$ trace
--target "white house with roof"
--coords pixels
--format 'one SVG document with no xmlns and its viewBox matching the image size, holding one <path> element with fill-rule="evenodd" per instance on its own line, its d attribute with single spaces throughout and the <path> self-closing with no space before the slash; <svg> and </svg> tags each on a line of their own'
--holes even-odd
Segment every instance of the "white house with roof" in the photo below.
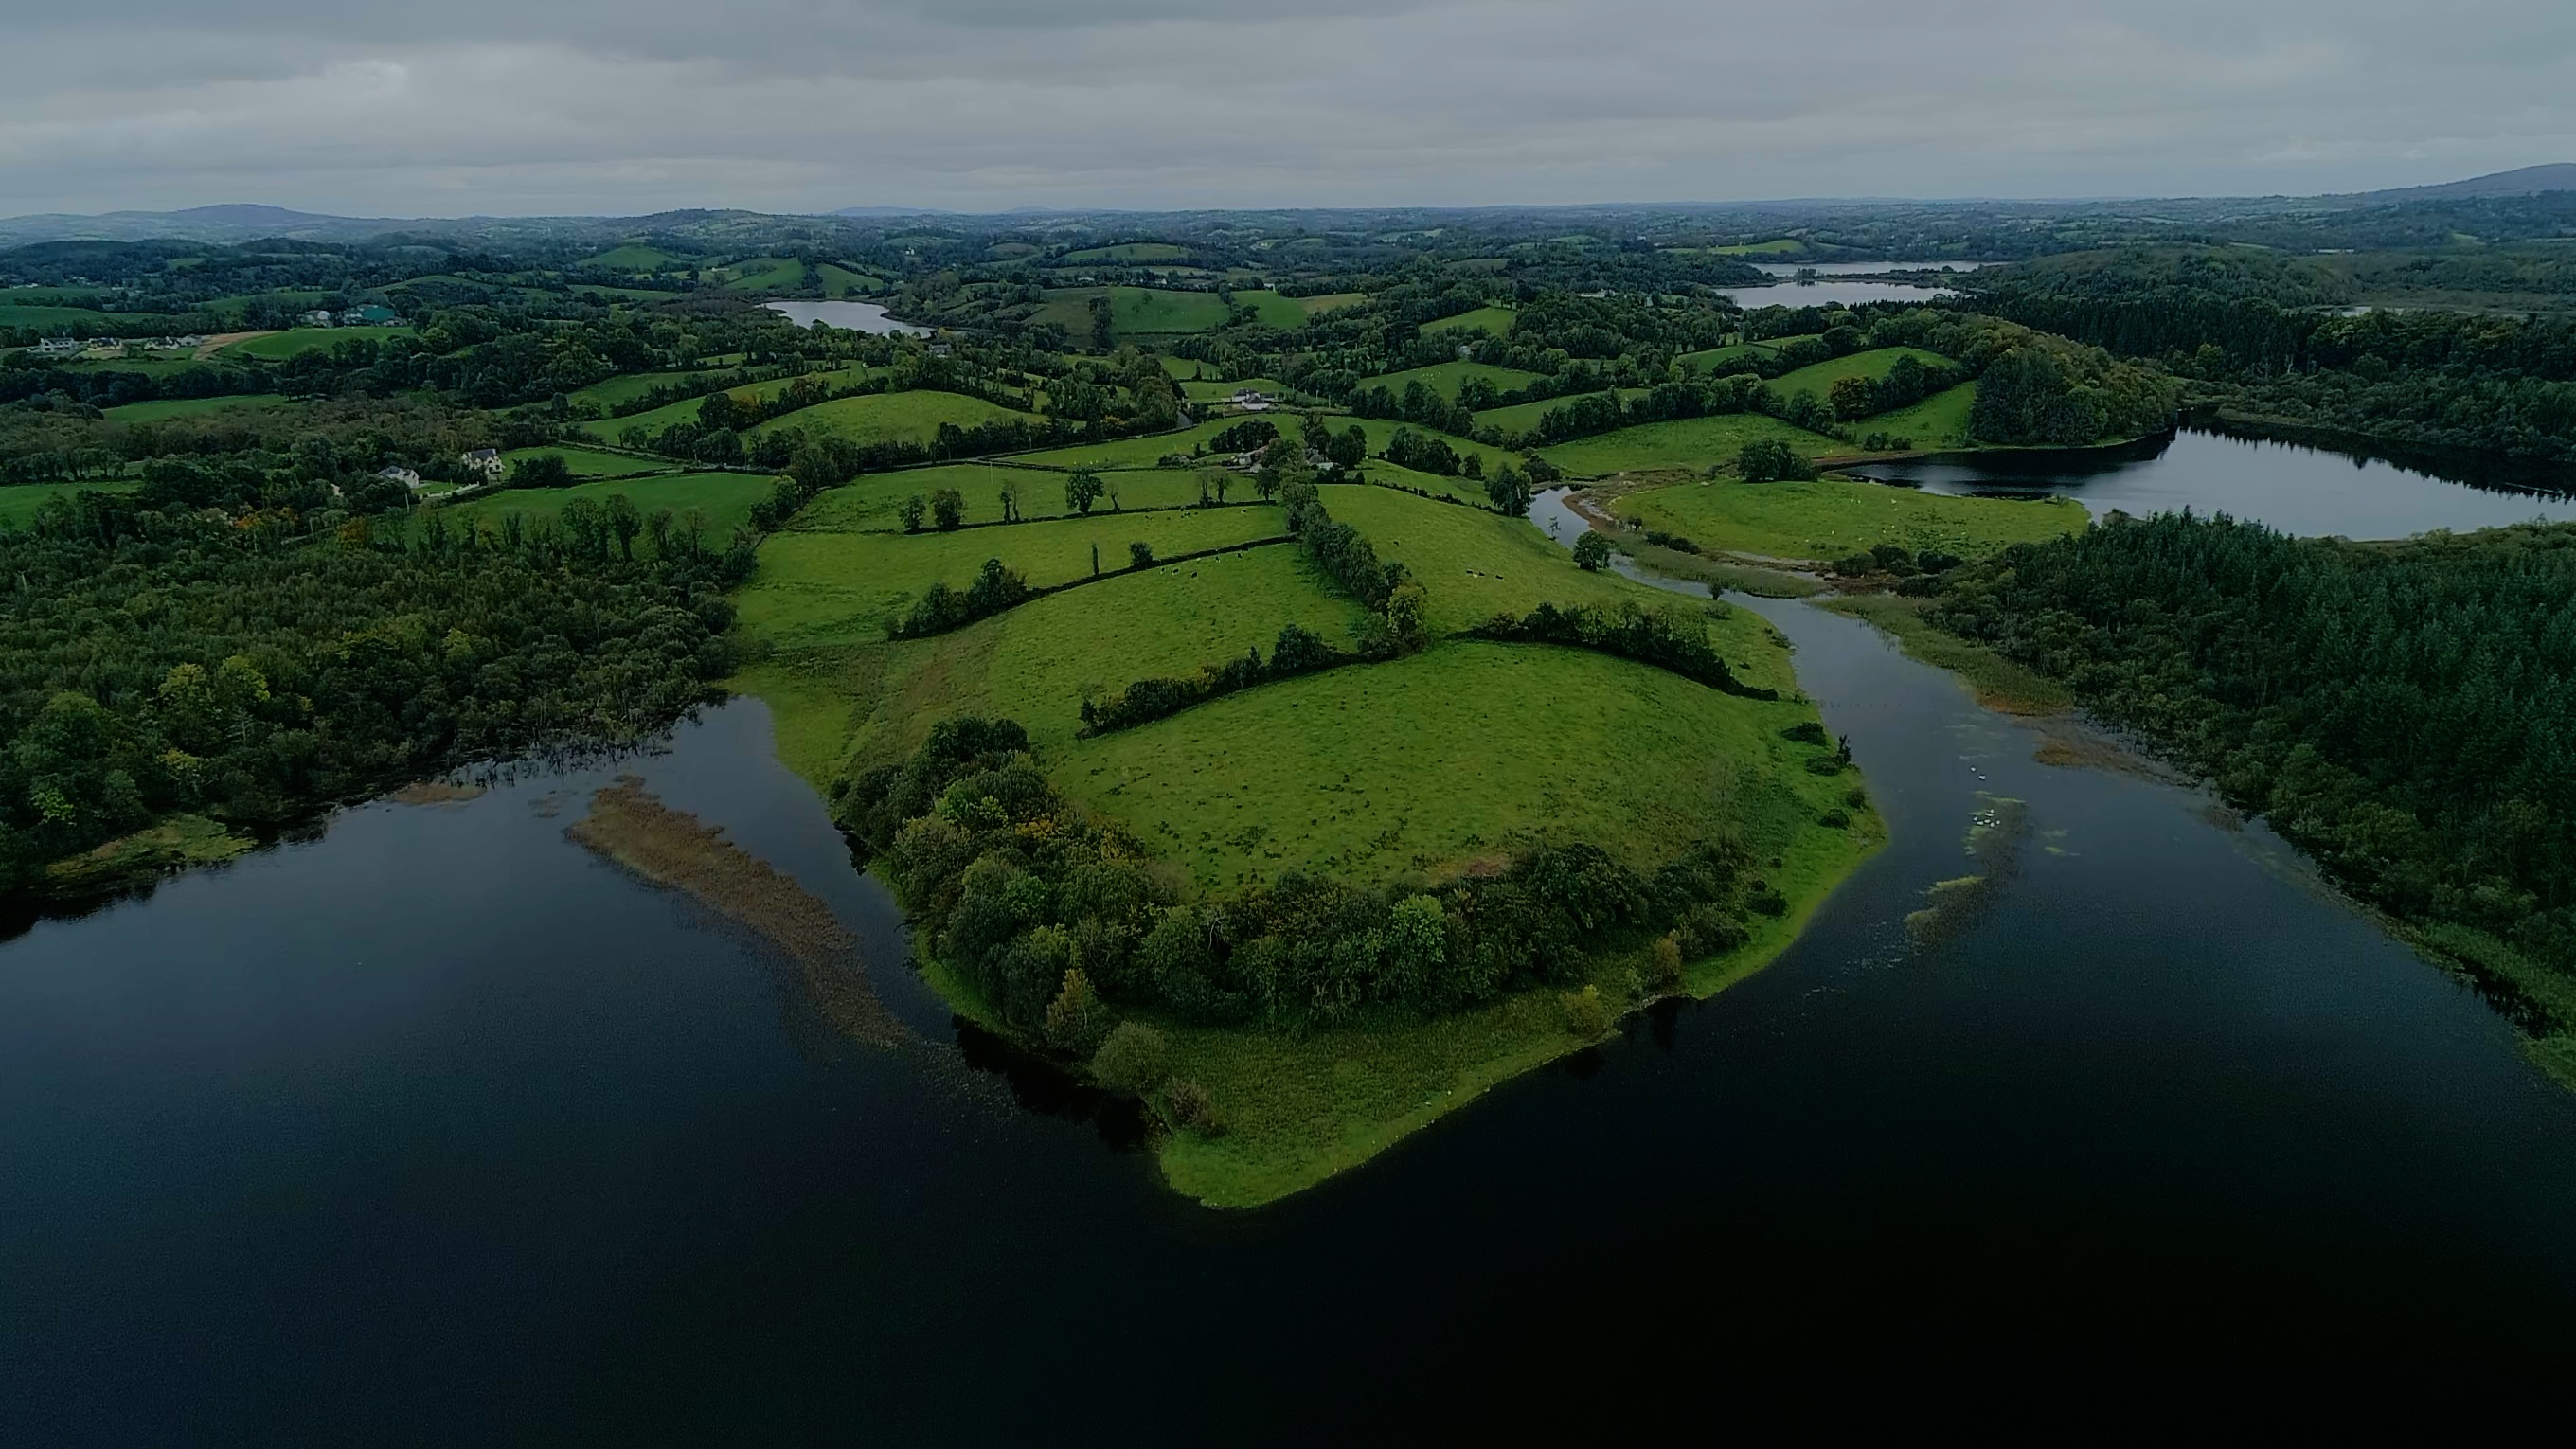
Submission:
<svg viewBox="0 0 2576 1449">
<path fill-rule="evenodd" d="M 504 473 L 505 465 L 497 449 L 487 447 L 468 451 L 460 458 L 464 465 L 479 472 L 488 480 L 496 480 Z"/>
</svg>

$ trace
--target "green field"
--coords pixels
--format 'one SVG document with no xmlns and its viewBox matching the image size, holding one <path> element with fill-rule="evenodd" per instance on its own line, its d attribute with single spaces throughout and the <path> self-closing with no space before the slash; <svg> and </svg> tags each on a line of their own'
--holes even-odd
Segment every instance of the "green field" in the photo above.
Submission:
<svg viewBox="0 0 2576 1449">
<path fill-rule="evenodd" d="M 1121 286 L 1113 288 L 1091 287 L 1048 290 L 1045 303 L 1030 319 L 1032 323 L 1060 323 L 1077 343 L 1087 343 L 1091 336 L 1090 298 L 1106 293 L 1112 297 L 1112 336 L 1200 332 L 1223 326 L 1228 318 L 1227 306 L 1213 293 Z"/>
<path fill-rule="evenodd" d="M 1969 446 L 1968 425 L 1978 383 L 1972 380 L 1946 390 L 1911 406 L 1866 419 L 1865 429 L 1909 438 L 1915 448 L 1926 450 Z"/>
<path fill-rule="evenodd" d="M 1781 338 L 1733 344 L 1726 346 L 1681 354 L 1674 359 L 1692 373 L 1704 375 L 1729 373 L 1752 370 L 1752 359 L 1774 353 L 1782 346 L 1800 338 Z"/>
<path fill-rule="evenodd" d="M 871 295 L 886 290 L 888 284 L 882 278 L 826 262 L 817 268 L 826 297 L 835 299 Z"/>
<path fill-rule="evenodd" d="M 1455 402 L 1461 385 L 1470 378 L 1481 378 L 1491 383 L 1498 392 L 1509 393 L 1539 380 L 1542 375 L 1513 368 L 1467 361 L 1452 361 L 1361 379 L 1361 390 L 1383 387 L 1400 399 L 1411 384 L 1418 381 L 1448 401 Z"/>
<path fill-rule="evenodd" d="M 1525 435 L 1535 428 L 1548 412 L 1565 407 L 1577 400 L 1578 394 L 1540 400 L 1485 410 L 1476 414 L 1476 422 L 1481 427 L 1494 427 L 1511 436 Z M 1617 390 L 1622 403 L 1647 395 L 1647 389 L 1625 388 Z"/>
<path fill-rule="evenodd" d="M 1162 262 L 1186 260 L 1191 254 L 1187 248 L 1175 244 L 1160 242 L 1136 242 L 1081 249 L 1064 254 L 1061 260 L 1068 263 L 1097 262 Z"/>
<path fill-rule="evenodd" d="M 1179 383 L 1184 399 L 1195 402 L 1221 402 L 1230 399 L 1236 390 L 1248 388 L 1265 392 L 1273 397 L 1294 401 L 1305 396 L 1278 379 L 1265 376 L 1227 381 L 1190 379 Z"/>
<path fill-rule="evenodd" d="M 777 417 L 750 430 L 753 437 L 788 429 L 801 429 L 813 435 L 839 437 L 860 444 L 901 441 L 927 443 L 934 441 L 942 424 L 953 423 L 966 429 L 992 422 L 1020 420 L 1029 417 L 974 396 L 928 390 L 839 398 Z"/>
<path fill-rule="evenodd" d="M 578 389 L 567 395 L 571 403 L 594 402 L 605 408 L 613 407 L 643 396 L 659 386 L 677 385 L 702 374 L 685 370 L 676 370 L 621 375 Z"/>
<path fill-rule="evenodd" d="M 1782 397 L 1804 392 L 1824 398 L 1834 382 L 1846 376 L 1862 377 L 1874 381 L 1885 377 L 1900 358 L 1910 356 L 1927 368 L 1948 369 L 1951 362 L 1937 354 L 1911 347 L 1890 347 L 1860 352 L 1803 367 L 1770 380 L 1768 386 Z"/>
<path fill-rule="evenodd" d="M 0 303 L 0 328 L 29 328 L 42 329 L 69 327 L 86 335 L 105 332 L 126 318 L 83 307 L 45 303 Z"/>
<path fill-rule="evenodd" d="M 616 478 L 648 473 L 668 472 L 673 465 L 663 460 L 572 447 L 540 446 L 505 451 L 501 456 L 504 464 L 514 464 L 527 458 L 543 455 L 552 455 L 563 458 L 574 477 L 585 478 Z"/>
<path fill-rule="evenodd" d="M 512 512 L 533 520 L 555 517 L 574 497 L 601 501 L 621 493 L 646 515 L 664 506 L 678 513 L 695 507 L 706 519 L 705 539 L 709 547 L 722 547 L 736 528 L 748 523 L 751 506 L 771 493 L 776 479 L 767 474 L 712 472 L 597 481 L 559 489 L 505 489 L 439 508 L 451 528 L 486 522 L 495 526 Z M 636 547 L 649 550 L 648 542 L 640 535 Z"/>
<path fill-rule="evenodd" d="M 961 588 L 971 582 L 985 560 L 997 557 L 1039 588 L 1090 576 L 1096 547 L 1100 569 L 1113 573 L 1127 566 L 1131 540 L 1145 542 L 1164 558 L 1282 533 L 1282 512 L 1274 507 L 1245 507 L 1052 519 L 1014 525 L 906 535 L 789 531 L 770 536 L 761 549 L 759 575 L 738 599 L 746 627 L 785 646 L 801 646 L 881 638 L 883 629 L 936 580 Z"/>
<path fill-rule="evenodd" d="M 226 411 L 269 407 L 288 401 L 284 396 L 275 394 L 246 394 L 204 398 L 155 400 L 121 405 L 104 409 L 102 415 L 110 421 L 129 424 L 154 422 L 177 417 L 195 416 Z"/>
<path fill-rule="evenodd" d="M 1593 842 L 1647 871 L 1722 827 L 1784 841 L 1831 800 L 1807 801 L 1780 763 L 1796 749 L 1776 734 L 1810 707 L 1741 701 L 1648 666 L 1574 650 L 1458 641 L 1390 665 L 1340 670 L 1253 690 L 1135 729 L 1070 745 L 1055 771 L 1091 810 L 1126 824 L 1203 889 L 1237 886 L 1290 869 L 1369 881 L 1492 857 L 1544 840 Z M 1565 748 L 1572 741 L 1617 741 L 1614 750 Z"/>
<path fill-rule="evenodd" d="M 1780 238 L 1758 243 L 1739 244 L 1709 248 L 1709 253 L 1715 255 L 1754 256 L 1786 255 L 1803 253 L 1807 249 L 1803 241 L 1793 238 Z"/>
<path fill-rule="evenodd" d="M 1482 507 L 1486 506 L 1488 500 L 1482 483 L 1476 479 L 1427 473 L 1402 467 L 1377 458 L 1366 460 L 1358 471 L 1362 480 L 1377 486 L 1386 486 L 1455 499 Z"/>
<path fill-rule="evenodd" d="M 218 356 L 282 360 L 310 350 L 326 350 L 346 341 L 363 339 L 380 343 L 393 338 L 415 336 L 415 329 L 406 325 L 370 327 L 299 327 L 248 338 L 224 347 Z"/>
<path fill-rule="evenodd" d="M 730 291 L 753 292 L 796 290 L 804 285 L 804 263 L 792 258 L 757 257 L 702 271 L 700 277 L 702 284 L 719 285 Z"/>
<path fill-rule="evenodd" d="M 604 442 L 617 440 L 631 426 L 655 433 L 681 421 L 696 421 L 705 398 L 698 395 L 643 412 L 576 423 L 576 429 Z M 785 392 L 795 379 L 782 377 L 727 390 L 733 398 L 745 402 L 769 399 Z M 864 379 L 868 369 L 860 363 L 839 370 L 810 374 L 831 387 L 845 387 Z M 629 398 L 650 390 L 652 379 L 670 379 L 690 376 L 686 373 L 639 374 L 635 376 L 645 380 L 628 392 Z M 606 389 L 628 379 L 613 379 L 595 386 Z"/>
<path fill-rule="evenodd" d="M 1931 548 L 1975 557 L 2016 542 L 2034 542 L 2086 528 L 2090 516 L 2081 504 L 2062 497 L 2036 501 L 1954 497 L 1876 483 L 1828 479 L 1752 484 L 1730 481 L 1684 484 L 1626 495 L 1616 501 L 1619 512 L 1642 519 L 1648 528 L 1689 538 L 1703 549 L 1770 558 L 1831 562 L 1885 541 L 1920 552 Z"/>
<path fill-rule="evenodd" d="M 1237 417 L 1220 417 L 1172 432 L 1062 447 L 1015 455 L 1015 461 L 1048 468 L 1129 469 L 1154 468 L 1165 455 L 1192 453 L 1194 446 L 1243 421 Z"/>
<path fill-rule="evenodd" d="M 868 475 L 819 495 L 789 526 L 797 530 L 829 532 L 901 531 L 900 510 L 906 498 L 952 487 L 961 494 L 967 522 L 989 522 L 1001 518 L 1000 493 L 1006 485 L 1016 490 L 1018 512 L 1029 519 L 1072 515 L 1064 496 L 1069 473 L 980 463 L 962 463 Z M 1194 469 L 1103 472 L 1103 485 L 1116 491 L 1115 507 L 1108 496 L 1094 502 L 1094 517 L 1135 510 L 1177 507 L 1198 502 L 1200 473 Z M 1238 501 L 1254 497 L 1249 479 L 1229 474 L 1230 499 Z"/>
<path fill-rule="evenodd" d="M 1542 449 L 1541 455 L 1569 474 L 1578 477 L 1600 477 L 1622 472 L 1665 470 L 1703 471 L 1716 465 L 1731 465 L 1744 444 L 1757 438 L 1774 438 L 1811 457 L 1848 449 L 1834 438 L 1807 432 L 1763 414 L 1744 412 L 1643 424 Z"/>
<path fill-rule="evenodd" d="M 1488 306 L 1454 316 L 1423 324 L 1421 331 L 1428 333 L 1473 329 L 1480 329 L 1497 338 L 1509 335 L 1515 322 L 1515 311 L 1509 307 Z"/>
<path fill-rule="evenodd" d="M 1319 313 L 1365 300 L 1364 294 L 1341 293 L 1296 297 L 1283 296 L 1275 291 L 1263 289 L 1235 290 L 1232 294 L 1236 305 L 1253 307 L 1258 322 L 1264 326 L 1281 329 L 1293 329 Z"/>
<path fill-rule="evenodd" d="M 139 486 L 135 480 L 101 480 L 77 483 L 40 483 L 0 485 L 0 526 L 24 526 L 48 499 L 73 494 L 85 489 L 106 492 L 123 492 Z"/>
<path fill-rule="evenodd" d="M 1501 467 L 1518 462 L 1518 455 L 1501 448 L 1484 445 L 1465 438 L 1393 419 L 1338 418 L 1327 420 L 1335 432 L 1345 431 L 1352 426 L 1360 426 L 1368 440 L 1372 457 L 1383 452 L 1397 430 L 1403 428 L 1422 436 L 1445 442 L 1462 458 L 1472 455 L 1481 458 L 1484 470 L 1489 476 Z"/>
<path fill-rule="evenodd" d="M 688 260 L 657 248 L 642 244 L 626 244 L 587 258 L 584 265 L 627 271 L 660 272 L 689 266 Z"/>
</svg>

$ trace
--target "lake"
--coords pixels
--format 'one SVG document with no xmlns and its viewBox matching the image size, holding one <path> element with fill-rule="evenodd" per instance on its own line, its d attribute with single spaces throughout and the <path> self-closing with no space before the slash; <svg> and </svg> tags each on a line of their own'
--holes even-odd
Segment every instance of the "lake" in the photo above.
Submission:
<svg viewBox="0 0 2576 1449">
<path fill-rule="evenodd" d="M 2370 457 L 2296 444 L 2190 429 L 2123 448 L 2079 451 L 2002 450 L 1853 466 L 1842 471 L 1939 492 L 1958 494 L 2049 493 L 2081 499 L 2098 519 L 2114 508 L 2138 515 L 2191 509 L 2203 515 L 2223 512 L 2294 534 L 2375 539 L 2402 537 L 2435 529 L 2462 531 L 2529 521 L 2576 519 L 2576 497 L 2431 473 Z"/>
<path fill-rule="evenodd" d="M 1830 277 L 1883 274 L 1896 271 L 1932 271 L 1965 272 L 2002 263 L 1980 261 L 1933 260 L 1925 261 L 1786 263 L 1754 263 L 1757 270 L 1774 277 L 1792 278 L 1802 271 L 1811 271 L 1821 277 Z"/>
<path fill-rule="evenodd" d="M 1745 601 L 1785 632 L 1829 729 L 1847 738 L 1892 835 L 1773 967 L 1711 1001 L 1634 1018 L 1619 1041 L 1508 1085 L 1347 1177 L 1254 1214 L 1203 1212 L 1159 1187 L 1128 1116 L 956 1023 L 914 975 L 887 895 L 852 869 L 817 797 L 773 758 L 766 709 L 740 700 L 678 730 L 666 752 L 562 773 L 533 769 L 463 803 L 355 808 L 315 835 L 0 944 L 0 1363 L 0 1442 L 91 1443 L 1227 1440 L 1524 1430 L 1533 1411 L 1664 1409 L 1791 1372 L 2013 1372 L 2411 1361 L 2555 1375 L 2576 1343 L 2576 1098 L 2542 1078 L 2489 1007 L 2328 891 L 2268 832 L 2142 770 L 2041 765 L 2043 742 L 2102 744 L 1993 714 L 1865 626 L 1802 603 Z M 794 879 L 855 933 L 868 982 L 918 1040 L 888 1049 L 842 1037 L 805 979 L 762 944 L 565 839 L 596 790 L 627 771 Z M 1934 884 L 1982 867 L 1996 883 L 1974 910 L 1909 929 Z M 1967 847 L 1979 819 L 2015 821 L 1985 858 Z"/>
<path fill-rule="evenodd" d="M 771 301 L 763 305 L 789 318 L 800 327 L 820 323 L 826 326 L 883 335 L 929 336 L 932 329 L 891 319 L 884 306 L 873 303 L 849 301 Z"/>
<path fill-rule="evenodd" d="M 1796 307 L 1851 307 L 1873 302 L 1923 302 L 1956 295 L 1953 290 L 1899 283 L 1857 280 L 1786 281 L 1770 286 L 1716 290 L 1746 311 L 1773 306 Z"/>
</svg>

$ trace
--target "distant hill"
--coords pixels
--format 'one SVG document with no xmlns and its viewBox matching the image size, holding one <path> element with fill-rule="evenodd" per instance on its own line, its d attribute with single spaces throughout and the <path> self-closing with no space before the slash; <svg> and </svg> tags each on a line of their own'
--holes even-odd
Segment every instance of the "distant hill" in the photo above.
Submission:
<svg viewBox="0 0 2576 1449">
<path fill-rule="evenodd" d="M 162 238 L 210 242 L 231 242 L 273 237 L 307 240 L 349 240 L 409 229 L 433 229 L 453 224 L 328 216 L 257 204 L 222 204 L 166 212 L 120 211 L 96 215 L 46 214 L 0 219 L 0 245 L 71 240 L 135 241 Z"/>
<path fill-rule="evenodd" d="M 2373 205 L 2435 200 L 2522 196 L 2547 192 L 2576 191 L 2576 163 L 2554 163 L 2525 167 L 2448 183 L 2366 193 L 2366 200 Z"/>
</svg>

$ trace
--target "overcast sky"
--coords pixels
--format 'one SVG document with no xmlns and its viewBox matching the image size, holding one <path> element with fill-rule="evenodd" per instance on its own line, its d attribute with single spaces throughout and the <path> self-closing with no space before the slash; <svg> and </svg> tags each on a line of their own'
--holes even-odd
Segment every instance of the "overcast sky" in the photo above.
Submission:
<svg viewBox="0 0 2576 1449">
<path fill-rule="evenodd" d="M 2305 193 L 2400 186 L 2576 157 L 2576 4 L 2565 0 L 1683 0 L 722 0 L 138 0 L 43 7 L 12 0 L 0 46 L 0 214 L 256 202 L 359 215 L 629 213 L 686 205 L 817 211 L 852 205 L 1131 207 L 1709 200 L 1826 196 L 2044 196 Z"/>
</svg>

